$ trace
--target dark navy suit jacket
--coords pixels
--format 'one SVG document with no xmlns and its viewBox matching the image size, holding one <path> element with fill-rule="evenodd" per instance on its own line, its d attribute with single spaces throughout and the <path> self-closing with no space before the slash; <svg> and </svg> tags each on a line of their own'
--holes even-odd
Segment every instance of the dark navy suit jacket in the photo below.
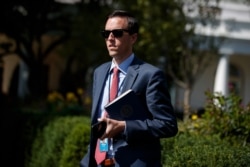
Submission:
<svg viewBox="0 0 250 167">
<path fill-rule="evenodd" d="M 115 153 L 116 167 L 161 167 L 161 155 L 160 138 L 165 138 L 175 136 L 178 130 L 177 125 L 177 121 L 176 119 L 168 90 L 167 82 L 163 71 L 149 64 L 142 61 L 135 57 L 128 69 L 124 82 L 123 92 L 129 89 L 134 90 L 145 107 L 145 111 L 139 111 L 147 113 L 148 118 L 145 120 L 132 120 L 126 121 L 126 129 L 124 133 L 116 137 L 114 137 L 113 142 Z M 98 109 L 102 99 L 102 94 L 111 64 L 111 62 L 103 64 L 96 69 L 94 73 L 93 88 L 93 99 L 91 121 L 91 125 L 97 122 Z M 91 131 L 91 137 L 88 152 L 80 162 L 80 167 L 96 167 L 94 156 L 97 138 Z"/>
</svg>

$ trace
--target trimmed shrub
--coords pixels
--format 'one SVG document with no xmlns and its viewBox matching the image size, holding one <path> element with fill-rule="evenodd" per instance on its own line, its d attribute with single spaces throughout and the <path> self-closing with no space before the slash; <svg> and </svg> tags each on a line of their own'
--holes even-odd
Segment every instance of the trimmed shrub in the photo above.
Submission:
<svg viewBox="0 0 250 167">
<path fill-rule="evenodd" d="M 208 94 L 208 102 L 205 109 L 205 114 L 200 117 L 198 115 L 194 115 L 186 122 L 178 122 L 179 134 L 175 137 L 161 140 L 162 148 L 162 164 L 166 167 L 237 167 L 245 166 L 250 167 L 250 148 L 248 139 L 249 137 L 249 114 L 250 110 L 249 106 L 244 107 L 240 106 L 238 97 L 234 96 L 225 97 Z M 59 116 L 57 117 L 50 117 L 49 122 L 38 134 L 32 144 L 32 149 L 25 167 L 73 167 L 78 166 L 81 159 L 87 151 L 87 147 L 90 135 L 90 118 L 79 116 Z M 218 103 L 214 103 L 215 99 Z"/>
<path fill-rule="evenodd" d="M 74 167 L 79 166 L 79 162 L 87 151 L 87 146 L 89 142 L 89 140 L 90 132 L 89 134 L 90 129 L 89 125 L 86 125 L 81 123 L 76 125 L 68 136 L 65 140 L 64 146 L 64 150 L 63 150 L 61 159 L 60 160 L 59 167 Z"/>
<path fill-rule="evenodd" d="M 224 167 L 243 167 L 241 166 L 250 167 L 250 147 L 241 147 L 231 146 L 229 142 L 221 140 L 219 136 L 200 136 L 184 134 L 180 134 L 174 138 L 170 139 L 164 139 L 162 142 L 163 146 L 163 161 L 164 167 Z"/>
<path fill-rule="evenodd" d="M 27 167 L 59 167 L 59 163 L 63 154 L 63 152 L 68 152 L 65 150 L 65 145 L 66 140 L 70 140 L 71 139 L 67 139 L 74 132 L 71 131 L 77 131 L 72 129 L 76 128 L 74 127 L 81 126 L 78 124 L 85 124 L 89 125 L 89 119 L 84 117 L 77 117 L 69 116 L 67 117 L 60 117 L 56 118 L 48 123 L 48 125 L 46 126 L 39 132 L 32 145 L 31 156 L 28 158 Z M 88 136 L 85 134 L 89 131 L 87 128 L 83 128 L 83 130 L 87 130 L 87 132 L 83 131 L 78 134 L 79 138 L 84 138 L 80 140 L 80 141 L 89 140 L 82 137 L 84 136 Z M 83 142 L 81 145 L 79 142 L 79 147 L 83 148 L 88 147 Z M 67 148 L 69 147 L 68 145 Z M 81 156 L 83 155 L 78 155 Z"/>
</svg>

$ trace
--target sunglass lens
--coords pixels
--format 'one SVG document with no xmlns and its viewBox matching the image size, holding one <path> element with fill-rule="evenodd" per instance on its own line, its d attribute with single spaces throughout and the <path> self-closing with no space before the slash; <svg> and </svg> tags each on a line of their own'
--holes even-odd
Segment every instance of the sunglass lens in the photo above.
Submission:
<svg viewBox="0 0 250 167">
<path fill-rule="evenodd" d="M 115 38 L 116 37 L 122 37 L 123 33 L 123 30 L 113 30 L 112 32 Z"/>
<path fill-rule="evenodd" d="M 101 30 L 101 34 L 104 38 L 108 38 L 110 33 L 112 32 L 110 31 L 103 30 L 102 32 Z"/>
<path fill-rule="evenodd" d="M 113 32 L 111 33 L 115 36 L 114 37 L 118 38 L 123 36 L 123 30 L 117 30 L 119 29 L 115 30 L 111 30 L 113 31 L 105 30 L 101 31 L 101 35 L 105 38 L 108 38 L 111 32 Z"/>
</svg>

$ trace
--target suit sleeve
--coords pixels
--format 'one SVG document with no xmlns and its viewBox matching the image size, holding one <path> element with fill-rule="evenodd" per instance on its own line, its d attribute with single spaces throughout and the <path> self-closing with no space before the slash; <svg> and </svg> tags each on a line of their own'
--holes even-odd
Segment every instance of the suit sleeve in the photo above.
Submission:
<svg viewBox="0 0 250 167">
<path fill-rule="evenodd" d="M 126 126 L 125 137 L 128 143 L 135 143 L 141 141 L 151 141 L 155 139 L 164 138 L 175 136 L 178 131 L 177 125 L 177 121 L 175 115 L 168 90 L 167 82 L 163 72 L 159 70 L 147 71 L 149 72 L 144 72 L 144 74 L 140 76 L 140 78 L 135 86 L 135 90 L 137 85 L 144 85 L 144 87 L 139 89 L 146 95 L 144 100 L 147 108 L 144 112 L 149 112 L 149 118 L 143 121 L 139 120 L 134 120 L 126 121 Z"/>
</svg>

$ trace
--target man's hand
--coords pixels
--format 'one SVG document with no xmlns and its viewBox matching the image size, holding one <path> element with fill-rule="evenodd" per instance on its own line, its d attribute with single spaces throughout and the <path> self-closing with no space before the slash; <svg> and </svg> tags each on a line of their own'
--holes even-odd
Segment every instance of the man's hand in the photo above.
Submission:
<svg viewBox="0 0 250 167">
<path fill-rule="evenodd" d="M 125 123 L 126 125 L 125 121 L 119 121 L 112 119 L 104 117 L 97 120 L 99 121 L 103 121 L 107 123 L 107 127 L 105 132 L 101 137 L 100 139 L 102 140 L 106 138 L 112 138 L 120 133 L 124 131 L 125 127 Z"/>
</svg>

